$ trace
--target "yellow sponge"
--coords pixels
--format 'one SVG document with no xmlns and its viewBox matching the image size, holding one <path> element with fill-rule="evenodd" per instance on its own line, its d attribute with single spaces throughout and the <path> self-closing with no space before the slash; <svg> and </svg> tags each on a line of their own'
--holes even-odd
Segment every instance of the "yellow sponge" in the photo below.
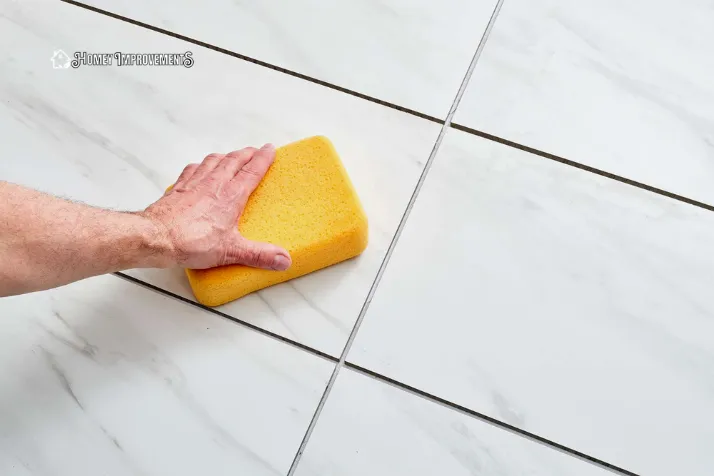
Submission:
<svg viewBox="0 0 714 476">
<path fill-rule="evenodd" d="M 332 144 L 327 138 L 318 136 L 305 139 L 277 149 L 275 161 L 266 176 L 250 198 L 238 225 L 241 234 L 252 240 L 268 242 L 284 247 L 291 253 L 292 267 L 283 272 L 232 265 L 202 270 L 187 269 L 186 273 L 196 299 L 205 306 L 217 306 L 239 298 L 254 291 L 301 276 L 359 255 L 367 247 L 368 229 L 366 216 L 347 174 Z"/>
</svg>

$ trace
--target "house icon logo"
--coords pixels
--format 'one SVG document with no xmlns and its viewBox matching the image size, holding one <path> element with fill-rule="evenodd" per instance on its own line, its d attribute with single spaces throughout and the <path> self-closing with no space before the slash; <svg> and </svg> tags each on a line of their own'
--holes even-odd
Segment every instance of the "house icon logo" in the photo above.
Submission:
<svg viewBox="0 0 714 476">
<path fill-rule="evenodd" d="M 51 61 L 54 69 L 65 69 L 69 68 L 71 62 L 69 57 L 64 51 L 60 50 L 55 50 L 51 58 Z"/>
</svg>

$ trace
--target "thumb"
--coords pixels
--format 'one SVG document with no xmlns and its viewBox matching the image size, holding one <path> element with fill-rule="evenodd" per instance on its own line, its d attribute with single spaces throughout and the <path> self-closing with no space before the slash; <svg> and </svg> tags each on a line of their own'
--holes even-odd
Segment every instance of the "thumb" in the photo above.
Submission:
<svg viewBox="0 0 714 476">
<path fill-rule="evenodd" d="M 226 258 L 226 264 L 239 264 L 252 267 L 282 271 L 287 270 L 292 263 L 289 253 L 284 248 L 268 243 L 252 241 L 245 238 L 241 237 L 228 252 Z"/>
</svg>

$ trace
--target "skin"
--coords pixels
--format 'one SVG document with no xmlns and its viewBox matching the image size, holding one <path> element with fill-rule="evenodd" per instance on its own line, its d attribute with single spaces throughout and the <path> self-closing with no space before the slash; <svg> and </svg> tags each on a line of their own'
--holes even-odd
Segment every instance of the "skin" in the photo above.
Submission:
<svg viewBox="0 0 714 476">
<path fill-rule="evenodd" d="M 199 164 L 191 164 L 186 167 L 170 191 L 142 212 L 118 212 L 101 209 L 58 198 L 11 183 L 0 182 L 0 297 L 48 289 L 93 276 L 134 268 L 157 268 L 182 267 L 200 269 L 232 264 L 238 264 L 281 271 L 290 267 L 290 254 L 283 248 L 267 243 L 254 242 L 241 236 L 236 225 L 250 196 L 267 172 L 275 158 L 275 148 L 269 143 L 260 149 L 248 148 L 224 154 L 210 154 Z"/>
</svg>

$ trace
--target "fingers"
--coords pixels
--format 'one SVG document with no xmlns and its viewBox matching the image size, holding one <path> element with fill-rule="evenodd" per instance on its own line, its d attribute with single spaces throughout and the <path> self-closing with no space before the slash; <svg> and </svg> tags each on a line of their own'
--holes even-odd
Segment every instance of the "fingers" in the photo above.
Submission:
<svg viewBox="0 0 714 476">
<path fill-rule="evenodd" d="M 262 148 L 255 152 L 252 157 L 237 173 L 232 182 L 240 191 L 241 196 L 239 201 L 245 204 L 250 196 L 257 187 L 273 163 L 275 158 L 275 147 L 271 144 L 265 144 Z"/>
<path fill-rule="evenodd" d="M 180 185 L 191 188 L 201 183 L 208 184 L 217 191 L 225 188 L 229 196 L 238 196 L 238 206 L 244 206 L 250 196 L 257 187 L 271 166 L 275 158 L 275 148 L 270 144 L 266 144 L 259 150 L 252 147 L 242 149 L 225 154 L 210 154 L 199 164 L 191 164 L 186 167 L 173 187 Z"/>
<path fill-rule="evenodd" d="M 292 263 L 289 253 L 284 249 L 272 244 L 252 241 L 242 237 L 240 237 L 233 247 L 226 254 L 226 264 L 239 264 L 252 267 L 282 271 L 287 270 Z"/>
<path fill-rule="evenodd" d="M 243 149 L 231 152 L 225 155 L 221 161 L 212 172 L 211 175 L 221 182 L 232 180 L 245 164 L 250 161 L 257 149 L 252 147 L 248 147 Z"/>
<path fill-rule="evenodd" d="M 200 182 L 210 174 L 219 164 L 225 156 L 222 154 L 213 153 L 208 155 L 195 170 L 191 177 L 186 183 L 187 186 L 194 186 Z"/>
<path fill-rule="evenodd" d="M 192 177 L 199 165 L 199 164 L 192 163 L 186 166 L 176 181 L 174 187 L 178 186 L 183 185 Z"/>
</svg>

